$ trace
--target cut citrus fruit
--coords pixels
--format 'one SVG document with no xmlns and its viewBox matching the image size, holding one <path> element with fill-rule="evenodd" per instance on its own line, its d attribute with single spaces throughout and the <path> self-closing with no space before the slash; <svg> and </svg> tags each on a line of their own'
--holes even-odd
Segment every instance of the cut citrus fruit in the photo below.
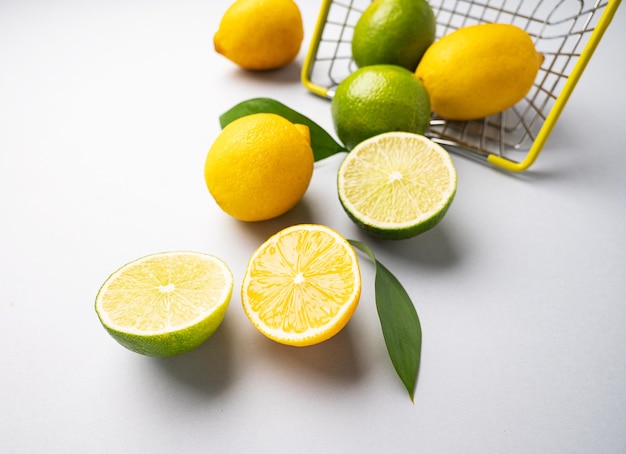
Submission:
<svg viewBox="0 0 626 454">
<path fill-rule="evenodd" d="M 388 239 L 401 239 L 413 237 L 435 226 L 447 212 L 456 192 L 457 174 L 449 153 L 439 145 L 419 134 L 396 132 L 390 132 L 373 137 L 359 144 L 349 153 L 340 166 L 338 173 L 338 196 L 345 211 L 356 224 L 365 230 L 377 236 Z"/>
<path fill-rule="evenodd" d="M 101 287 L 96 298 L 95 309 L 101 322 L 110 335 L 122 345 L 135 352 L 152 356 L 171 356 L 191 350 L 202 344 L 217 330 L 225 315 L 233 290 L 233 276 L 227 265 L 221 260 L 213 256 L 195 252 L 181 251 L 154 254 L 138 259 L 123 266 L 112 274 Z"/>
<path fill-rule="evenodd" d="M 361 288 L 361 275 L 356 254 L 349 242 L 333 229 L 322 225 L 304 224 L 289 227 L 273 235 L 255 251 L 248 264 L 242 284 L 242 302 L 244 310 L 253 325 L 265 336 L 277 342 L 289 345 L 302 346 L 317 344 L 334 336 L 348 323 L 358 304 Z"/>
</svg>

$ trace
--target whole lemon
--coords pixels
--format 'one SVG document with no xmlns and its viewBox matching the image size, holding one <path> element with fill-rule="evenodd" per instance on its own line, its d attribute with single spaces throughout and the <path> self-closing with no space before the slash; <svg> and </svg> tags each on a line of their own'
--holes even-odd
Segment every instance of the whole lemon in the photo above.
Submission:
<svg viewBox="0 0 626 454">
<path fill-rule="evenodd" d="M 261 221 L 276 217 L 290 210 L 304 195 L 313 175 L 314 157 L 310 142 L 309 130 L 307 126 L 294 124 L 279 115 L 267 113 L 259 113 L 242 117 L 230 123 L 223 129 L 210 148 L 206 158 L 204 170 L 205 180 L 210 193 L 223 211 L 240 220 L 247 221 Z"/>
<path fill-rule="evenodd" d="M 377 64 L 392 64 L 401 66 L 414 71 L 427 48 L 435 41 L 436 20 L 432 9 L 426 0 L 378 0 L 371 3 L 362 14 L 356 24 L 352 40 L 352 55 L 355 62 L 359 67 Z"/>
<path fill-rule="evenodd" d="M 423 85 L 411 71 L 395 65 L 373 65 L 357 69 L 339 84 L 331 102 L 331 111 L 334 128 L 339 138 L 348 150 L 370 137 L 386 132 L 399 131 L 423 134 L 428 129 L 430 121 L 430 106 L 428 94 Z"/>
<path fill-rule="evenodd" d="M 214 36 L 214 47 L 217 52 L 241 67 L 252 70 L 266 70 L 280 68 L 293 61 L 298 55 L 304 35 L 301 13 L 296 3 L 292 0 L 236 0 L 227 10 L 221 20 L 218 30 Z"/>
<path fill-rule="evenodd" d="M 544 57 L 536 49 L 529 35 L 517 25 L 490 23 L 468 26 L 457 30 L 433 43 L 425 53 L 416 70 L 416 75 L 424 84 L 429 94 L 432 110 L 443 118 L 454 120 L 468 120 L 480 118 L 500 112 L 516 104 L 530 91 Z"/>
</svg>

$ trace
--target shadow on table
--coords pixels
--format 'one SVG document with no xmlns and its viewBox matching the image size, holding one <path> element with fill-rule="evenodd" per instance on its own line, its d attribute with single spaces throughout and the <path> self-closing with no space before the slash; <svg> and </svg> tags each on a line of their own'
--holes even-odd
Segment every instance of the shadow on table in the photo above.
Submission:
<svg viewBox="0 0 626 454">
<path fill-rule="evenodd" d="M 180 355 L 168 358 L 154 358 L 156 366 L 163 370 L 178 382 L 200 393 L 208 396 L 221 394 L 232 382 L 232 348 L 233 344 L 231 323 L 227 316 L 216 332 L 202 345 L 196 349 Z"/>
<path fill-rule="evenodd" d="M 358 357 L 350 323 L 332 338 L 319 344 L 305 347 L 296 347 L 279 344 L 268 339 L 258 346 L 265 352 L 261 353 L 269 360 L 278 362 L 280 367 L 287 369 L 292 373 L 302 376 L 304 380 L 327 380 L 351 383 L 361 379 L 363 372 Z"/>
<path fill-rule="evenodd" d="M 233 70 L 233 77 L 244 82 L 248 82 L 252 81 L 256 83 L 276 85 L 283 87 L 287 84 L 300 84 L 301 65 L 297 60 L 281 68 L 264 71 L 253 71 L 235 67 Z"/>
</svg>

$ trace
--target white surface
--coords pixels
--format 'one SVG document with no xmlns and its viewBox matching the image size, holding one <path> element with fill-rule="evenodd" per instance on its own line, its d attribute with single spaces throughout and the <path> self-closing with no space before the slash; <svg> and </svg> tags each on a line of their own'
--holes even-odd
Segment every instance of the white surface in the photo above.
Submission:
<svg viewBox="0 0 626 454">
<path fill-rule="evenodd" d="M 205 154 L 219 131 L 218 116 L 241 100 L 264 95 L 278 99 L 332 131 L 328 102 L 307 93 L 298 78 L 320 2 L 300 1 L 307 33 L 298 63 L 274 73 L 250 73 L 239 70 L 212 50 L 212 37 L 228 1 L 130 1 L 120 2 L 16 0 L 0 2 L 0 205 L 2 216 L 0 242 L 0 452 L 230 452 L 621 453 L 626 452 L 626 283 L 626 199 L 624 133 L 626 7 L 621 8 L 583 76 L 544 151 L 529 172 L 514 176 L 453 155 L 459 174 L 458 195 L 445 220 L 435 229 L 408 242 L 381 242 L 360 234 L 343 213 L 336 197 L 334 179 L 341 156 L 318 163 L 310 189 L 298 207 L 280 219 L 258 224 L 242 224 L 221 213 L 208 194 L 202 176 Z M 131 259 L 162 250 L 189 249 L 216 254 L 229 263 L 239 286 L 248 257 L 269 234 L 297 222 L 327 223 L 350 238 L 365 240 L 405 285 L 421 317 L 424 335 L 422 361 L 414 404 L 410 402 L 387 357 L 374 306 L 372 267 L 363 259 L 364 293 L 358 310 L 346 329 L 329 342 L 307 349 L 286 348 L 263 338 L 247 320 L 235 293 L 222 328 L 202 348 L 180 357 L 159 360 L 128 352 L 105 333 L 92 307 L 96 292 L 108 274 Z"/>
</svg>

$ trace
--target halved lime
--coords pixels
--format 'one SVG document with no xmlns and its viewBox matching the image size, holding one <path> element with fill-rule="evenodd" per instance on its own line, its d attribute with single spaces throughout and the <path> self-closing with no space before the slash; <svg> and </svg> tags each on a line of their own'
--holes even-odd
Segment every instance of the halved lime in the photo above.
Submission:
<svg viewBox="0 0 626 454">
<path fill-rule="evenodd" d="M 449 153 L 439 145 L 422 135 L 402 132 L 390 132 L 375 136 L 360 143 L 346 157 L 338 170 L 338 195 L 343 208 L 352 220 L 363 229 L 377 236 L 388 239 L 399 239 L 410 238 L 434 227 L 443 217 L 451 204 L 456 192 L 457 174 Z"/>
<path fill-rule="evenodd" d="M 207 254 L 185 251 L 159 253 L 140 258 L 123 266 L 112 274 L 103 284 L 96 297 L 95 310 L 101 322 L 110 335 L 122 345 L 135 352 L 152 356 L 171 356 L 192 350 L 206 341 L 218 328 L 224 317 L 231 298 L 234 280 L 231 271 L 221 259 Z"/>
</svg>

